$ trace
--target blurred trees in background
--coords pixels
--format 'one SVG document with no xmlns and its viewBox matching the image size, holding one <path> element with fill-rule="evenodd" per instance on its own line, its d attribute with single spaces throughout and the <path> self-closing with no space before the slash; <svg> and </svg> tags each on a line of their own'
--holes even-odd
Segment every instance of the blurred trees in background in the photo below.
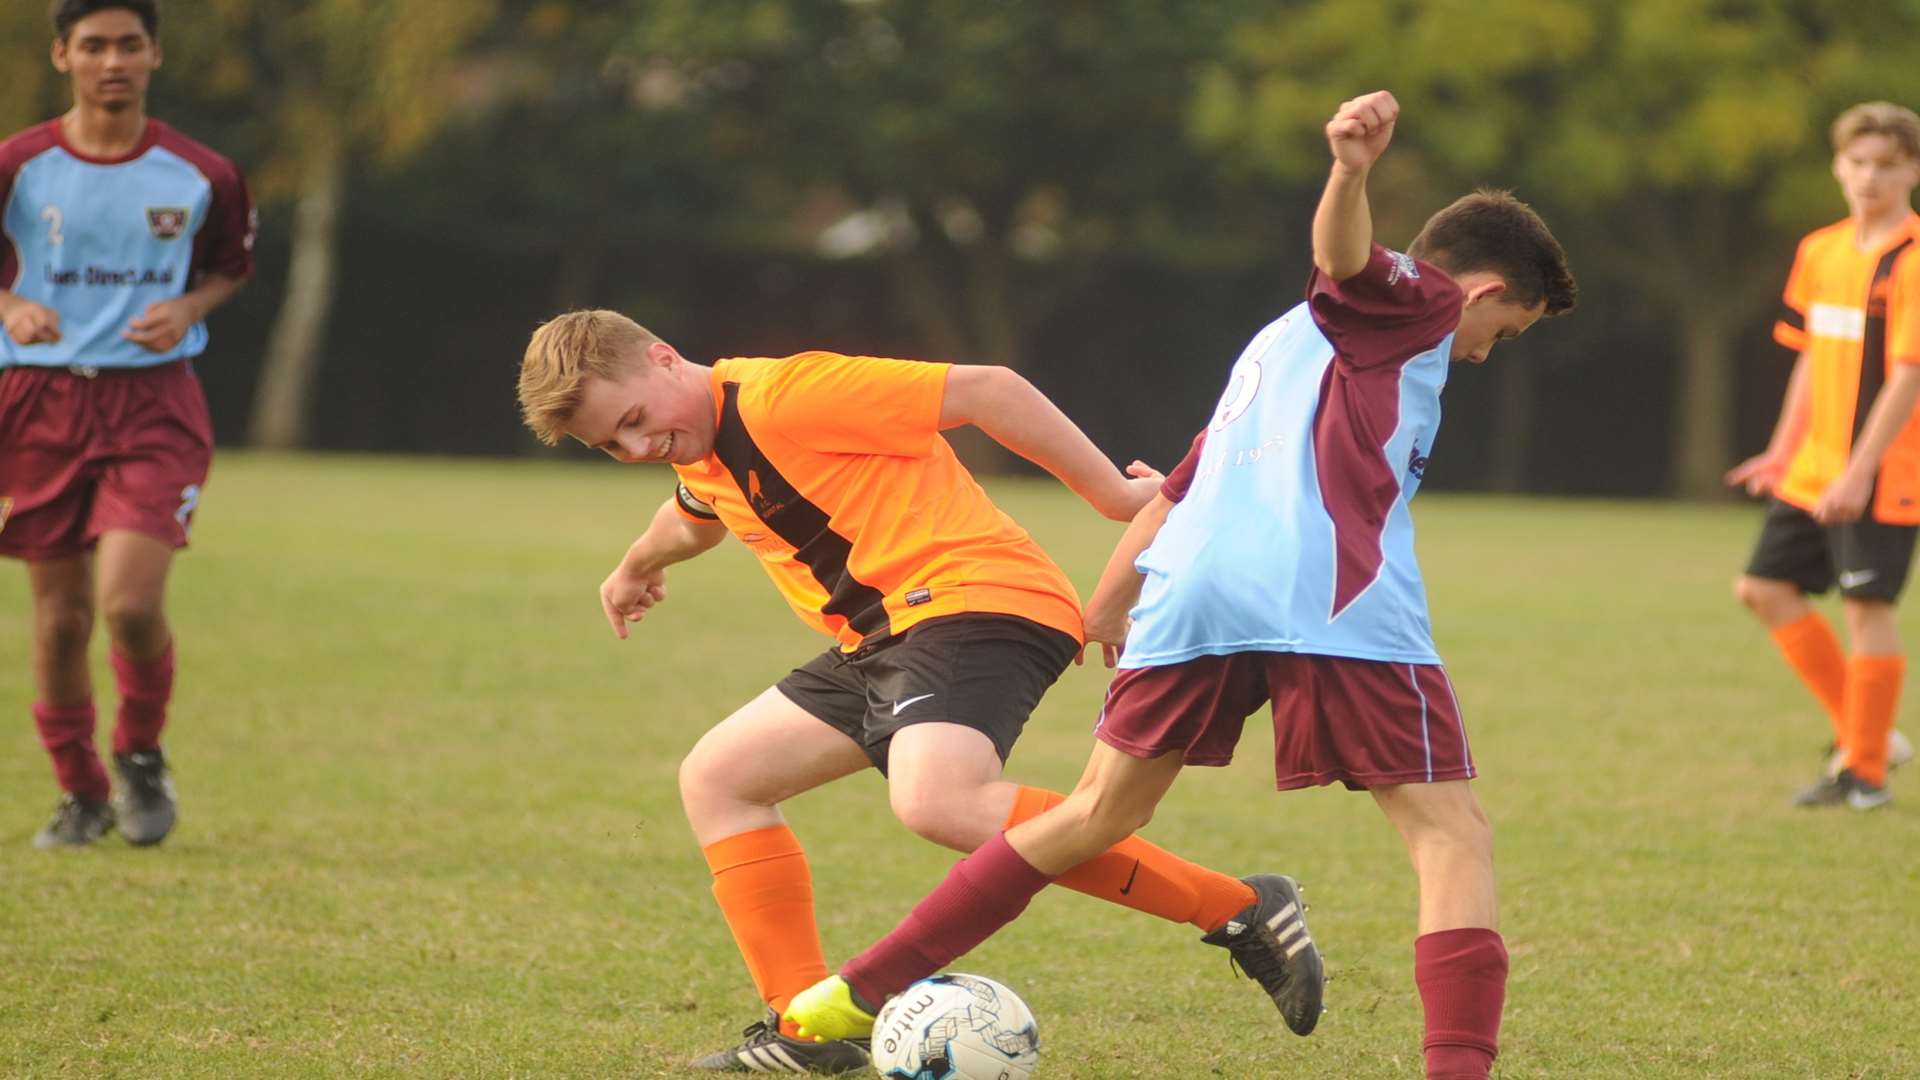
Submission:
<svg viewBox="0 0 1920 1080">
<path fill-rule="evenodd" d="M 1327 160 L 1320 127 L 1342 99 L 1382 86 L 1399 94 L 1407 120 L 1376 182 L 1382 241 L 1403 245 L 1427 214 L 1474 185 L 1509 187 L 1541 208 L 1567 245 L 1585 294 L 1574 316 L 1538 328 L 1448 391 L 1456 418 L 1432 477 L 1443 485 L 1631 493 L 1714 491 L 1722 468 L 1765 438 L 1788 367 L 1765 333 L 1798 233 L 1846 212 L 1828 172 L 1827 122 L 1846 104 L 1880 97 L 1920 105 L 1920 6 L 1908 0 L 1223 0 L 1199 5 L 1143 0 L 210 0 L 166 4 L 154 111 L 243 162 L 265 207 L 261 278 L 219 321 L 207 370 L 222 434 L 277 445 L 526 453 L 511 407 L 511 371 L 531 324 L 567 306 L 620 306 L 699 358 L 825 347 L 1010 365 L 1027 373 L 1117 454 L 1177 455 L 1242 341 L 1295 298 L 1308 266 L 1307 224 Z M 36 1 L 0 12 L 1 113 L 14 129 L 63 106 L 64 90 L 46 64 L 44 11 Z"/>
</svg>

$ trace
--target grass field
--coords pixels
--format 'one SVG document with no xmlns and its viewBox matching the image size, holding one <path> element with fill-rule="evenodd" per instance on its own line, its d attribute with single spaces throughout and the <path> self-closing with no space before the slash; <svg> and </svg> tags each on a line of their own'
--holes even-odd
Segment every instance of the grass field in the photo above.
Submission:
<svg viewBox="0 0 1920 1080">
<path fill-rule="evenodd" d="M 682 1076 L 676 1064 L 728 1041 L 757 1013 L 752 991 L 712 901 L 674 791 L 677 759 L 707 726 L 823 646 L 785 611 L 745 551 L 732 544 L 672 573 L 672 598 L 625 644 L 612 639 L 596 607 L 596 585 L 669 488 L 664 471 L 597 465 L 224 455 L 171 588 L 182 670 L 168 746 L 182 795 L 181 827 L 161 849 L 135 851 L 114 836 L 91 851 L 45 854 L 28 846 L 56 794 L 29 719 L 25 574 L 0 571 L 0 711 L 11 717 L 0 758 L 0 1076 Z M 1728 593 L 1759 516 L 1742 508 L 1426 496 L 1419 515 L 1436 624 L 1486 777 L 1476 785 L 1496 824 L 1511 980 L 1500 1077 L 1920 1077 L 1920 789 L 1896 779 L 1897 804 L 1874 815 L 1792 810 L 1786 798 L 1813 775 L 1826 726 Z M 1042 1018 L 1044 1078 L 1417 1077 L 1419 1014 L 1410 974 L 1414 885 L 1397 840 L 1365 797 L 1337 791 L 1272 794 L 1268 732 L 1255 723 L 1234 768 L 1190 773 L 1148 831 L 1153 840 L 1232 873 L 1285 869 L 1309 883 L 1316 933 L 1337 976 L 1319 1032 L 1300 1041 L 1195 933 L 1060 891 L 959 965 L 1013 984 Z M 838 960 L 888 928 L 952 861 L 890 820 L 878 779 L 870 774 L 795 801 L 789 815 L 811 850 L 829 959 Z M 1011 763 L 1016 778 L 1061 787 L 1077 777 L 1104 674 L 1071 670 L 1043 706 Z M 1118 532 L 1049 483 L 1006 482 L 993 489 L 1086 588 Z"/>
</svg>

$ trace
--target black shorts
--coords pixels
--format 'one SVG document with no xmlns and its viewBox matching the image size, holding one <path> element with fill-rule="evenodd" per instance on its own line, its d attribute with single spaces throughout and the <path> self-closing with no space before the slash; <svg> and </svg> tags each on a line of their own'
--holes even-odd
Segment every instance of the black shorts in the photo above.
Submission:
<svg viewBox="0 0 1920 1080">
<path fill-rule="evenodd" d="M 929 619 L 896 636 L 849 654 L 832 648 L 776 683 L 780 693 L 814 716 L 857 741 L 884 776 L 892 736 L 906 725 L 930 722 L 955 723 L 989 736 L 1004 763 L 1034 707 L 1079 652 L 1079 644 L 1065 632 L 1016 616 L 993 614 L 962 614 Z"/>
<path fill-rule="evenodd" d="M 1884 524 L 1867 517 L 1845 525 L 1823 526 L 1802 509 L 1777 499 L 1771 502 L 1746 572 L 1750 576 L 1788 582 L 1811 594 L 1821 594 L 1838 583 L 1843 598 L 1892 602 L 1899 597 L 1907 577 L 1920 527 Z"/>
</svg>

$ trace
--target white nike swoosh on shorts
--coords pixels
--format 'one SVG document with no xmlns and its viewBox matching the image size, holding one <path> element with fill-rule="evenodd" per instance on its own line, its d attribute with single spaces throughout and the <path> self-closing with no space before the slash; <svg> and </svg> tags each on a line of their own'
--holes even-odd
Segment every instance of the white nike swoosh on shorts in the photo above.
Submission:
<svg viewBox="0 0 1920 1080">
<path fill-rule="evenodd" d="M 927 693 L 921 695 L 897 702 L 892 706 L 892 714 L 897 717 L 904 708 L 923 700 L 933 697 L 936 693 Z"/>
</svg>

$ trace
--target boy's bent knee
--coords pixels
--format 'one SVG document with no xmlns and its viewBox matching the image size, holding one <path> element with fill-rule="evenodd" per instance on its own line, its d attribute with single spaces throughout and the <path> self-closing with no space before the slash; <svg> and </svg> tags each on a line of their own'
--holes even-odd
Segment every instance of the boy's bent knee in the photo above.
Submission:
<svg viewBox="0 0 1920 1080">
<path fill-rule="evenodd" d="M 908 830 L 929 841 L 954 850 L 970 851 L 988 840 L 1005 825 L 1005 817 L 987 806 L 984 789 L 952 790 L 929 790 L 918 787 L 904 788 L 897 785 L 889 792 L 890 806 L 895 816 Z"/>
<path fill-rule="evenodd" d="M 729 767 L 725 757 L 704 743 L 697 743 L 680 764 L 677 777 L 680 794 L 690 817 L 694 816 L 699 804 L 712 800 L 726 800 L 737 796 L 738 769 Z"/>
<path fill-rule="evenodd" d="M 1798 610 L 1805 602 L 1799 587 L 1791 583 L 1748 575 L 1741 575 L 1734 580 L 1733 591 L 1736 600 L 1763 620 L 1773 623 L 1789 620 L 1798 614 Z"/>
</svg>

